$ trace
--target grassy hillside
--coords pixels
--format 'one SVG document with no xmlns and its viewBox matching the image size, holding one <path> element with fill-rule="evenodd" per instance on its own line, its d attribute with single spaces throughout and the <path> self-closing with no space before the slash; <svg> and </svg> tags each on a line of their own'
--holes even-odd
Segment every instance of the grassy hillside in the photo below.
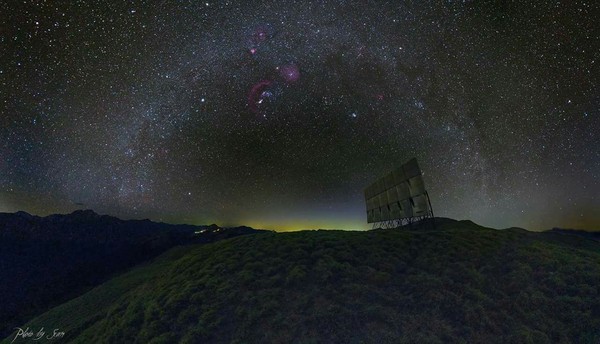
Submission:
<svg viewBox="0 0 600 344">
<path fill-rule="evenodd" d="M 600 243 L 564 233 L 534 233 L 516 229 L 498 231 L 480 227 L 468 221 L 447 221 L 436 230 L 380 230 L 365 232 L 317 231 L 254 234 L 205 245 L 178 247 L 167 252 L 149 263 L 111 280 L 82 296 L 49 311 L 27 324 L 33 328 L 59 328 L 66 332 L 65 339 L 83 343 L 121 342 L 126 343 L 204 343 L 208 342 L 267 343 L 360 343 L 443 342 L 498 343 L 513 342 L 534 343 L 565 342 L 600 343 Z"/>
<path fill-rule="evenodd" d="M 111 216 L 99 215 L 90 210 L 79 210 L 70 214 L 39 217 L 23 212 L 0 214 L 0 338 L 8 336 L 15 327 L 81 294 L 119 274 L 153 258 L 178 245 L 212 242 L 235 236 L 256 233 L 250 227 L 221 228 L 216 225 L 206 226 L 174 225 L 143 220 L 122 220 Z"/>
</svg>

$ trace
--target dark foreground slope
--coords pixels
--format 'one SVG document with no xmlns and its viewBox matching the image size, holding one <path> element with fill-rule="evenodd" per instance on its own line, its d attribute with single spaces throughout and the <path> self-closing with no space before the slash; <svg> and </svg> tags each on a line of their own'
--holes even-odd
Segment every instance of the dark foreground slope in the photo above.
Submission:
<svg viewBox="0 0 600 344">
<path fill-rule="evenodd" d="M 115 275 L 162 253 L 176 245 L 216 241 L 222 238 L 256 232 L 250 228 L 244 227 L 223 230 L 215 226 L 204 226 L 174 225 L 143 220 L 122 220 L 111 216 L 99 215 L 90 210 L 64 215 L 55 215 L 40 217 L 21 212 L 15 213 L 0 213 L 0 338 L 9 335 L 15 327 L 59 304 L 79 295 Z"/>
<path fill-rule="evenodd" d="M 596 343 L 600 341 L 600 244 L 594 241 L 561 233 L 533 233 L 518 229 L 492 230 L 465 221 L 446 223 L 435 231 L 380 230 L 364 232 L 321 231 L 286 233 L 264 233 L 230 239 L 207 245 L 180 247 L 170 250 L 152 262 L 111 280 L 80 297 L 49 311 L 27 324 L 34 330 L 59 328 L 67 334 L 64 339 L 82 343 L 214 343 L 390 343 L 413 342 L 534 343 L 567 342 Z"/>
</svg>

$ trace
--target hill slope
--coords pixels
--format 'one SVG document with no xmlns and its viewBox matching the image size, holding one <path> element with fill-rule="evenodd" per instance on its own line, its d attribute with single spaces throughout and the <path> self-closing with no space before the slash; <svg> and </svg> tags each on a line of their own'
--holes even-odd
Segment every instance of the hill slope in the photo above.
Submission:
<svg viewBox="0 0 600 344">
<path fill-rule="evenodd" d="M 83 343 L 124 342 L 128 343 L 219 342 L 320 343 L 341 342 L 345 343 L 454 342 L 573 342 L 595 343 L 600 341 L 600 246 L 597 242 L 562 233 L 534 233 L 516 229 L 498 231 L 480 227 L 468 221 L 447 221 L 434 231 L 380 230 L 366 232 L 312 231 L 288 233 L 264 233 L 239 237 L 205 245 L 179 247 L 169 251 L 147 264 L 113 279 L 87 293 L 40 316 L 26 325 L 34 328 L 59 328 L 66 333 L 65 339 Z"/>
<path fill-rule="evenodd" d="M 0 290 L 0 338 L 10 334 L 14 327 L 88 290 L 115 275 L 156 256 L 177 245 L 192 243 L 210 242 L 233 236 L 256 232 L 248 227 L 221 229 L 215 225 L 205 226 L 174 225 L 143 220 L 123 220 L 109 216 L 101 216 L 90 210 L 80 211 L 65 215 L 35 216 L 23 212 L 13 213 L 0 213 Z"/>
</svg>

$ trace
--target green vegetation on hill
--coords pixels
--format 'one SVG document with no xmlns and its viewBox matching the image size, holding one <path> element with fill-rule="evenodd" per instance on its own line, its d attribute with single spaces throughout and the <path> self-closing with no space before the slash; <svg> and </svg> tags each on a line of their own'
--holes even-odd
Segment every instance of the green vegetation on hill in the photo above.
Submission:
<svg viewBox="0 0 600 344">
<path fill-rule="evenodd" d="M 178 245 L 209 243 L 236 236 L 257 233 L 254 229 L 247 227 L 223 228 L 216 225 L 205 226 L 175 225 L 142 220 L 123 220 L 109 216 L 97 214 L 90 210 L 79 210 L 70 214 L 39 217 L 24 212 L 10 213 L 0 213 L 0 338 L 4 338 L 25 322 L 71 299 L 132 268 L 157 256 Z"/>
<path fill-rule="evenodd" d="M 518 229 L 494 230 L 480 227 L 468 221 L 446 221 L 435 230 L 380 230 L 364 232 L 318 231 L 255 234 L 204 245 L 180 247 L 170 250 L 153 261 L 111 280 L 87 293 L 44 314 L 25 325 L 34 328 L 59 328 L 66 332 L 65 339 L 83 343 L 230 343 L 400 343 L 404 342 L 535 343 L 573 342 L 600 343 L 600 243 L 562 233 L 533 233 Z"/>
</svg>

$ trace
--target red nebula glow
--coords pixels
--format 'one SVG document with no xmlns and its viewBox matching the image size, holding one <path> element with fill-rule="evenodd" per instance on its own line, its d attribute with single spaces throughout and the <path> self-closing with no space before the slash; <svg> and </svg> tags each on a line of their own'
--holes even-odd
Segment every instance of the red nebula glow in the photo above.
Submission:
<svg viewBox="0 0 600 344">
<path fill-rule="evenodd" d="M 262 94 L 265 88 L 272 84 L 272 80 L 262 80 L 254 85 L 251 89 L 248 96 L 248 105 L 250 109 L 255 113 L 259 113 L 258 105 Z"/>
</svg>

